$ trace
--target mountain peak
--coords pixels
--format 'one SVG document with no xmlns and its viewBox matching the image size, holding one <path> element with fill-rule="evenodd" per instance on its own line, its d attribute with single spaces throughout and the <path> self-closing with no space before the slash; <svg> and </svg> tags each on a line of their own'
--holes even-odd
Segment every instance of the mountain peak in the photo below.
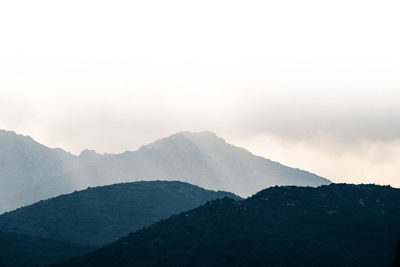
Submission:
<svg viewBox="0 0 400 267">
<path fill-rule="evenodd" d="M 201 141 L 199 140 L 210 142 L 210 141 L 214 141 L 226 143 L 226 142 L 223 138 L 219 137 L 216 133 L 210 131 L 194 132 L 184 131 L 186 132 L 177 133 L 193 141 Z"/>
<path fill-rule="evenodd" d="M 181 131 L 164 138 L 161 139 L 167 139 L 172 138 L 183 137 L 191 139 L 192 138 L 206 138 L 211 139 L 216 138 L 221 139 L 223 138 L 218 137 L 217 134 L 211 131 L 202 131 L 198 132 L 188 131 Z"/>
<path fill-rule="evenodd" d="M 216 133 L 209 131 L 192 132 L 190 131 L 182 131 L 160 140 L 165 140 L 184 139 L 192 141 L 190 142 L 199 143 L 207 143 L 214 144 L 217 142 L 222 143 L 226 143 L 226 142 L 223 138 L 219 137 Z"/>
<path fill-rule="evenodd" d="M 96 155 L 101 155 L 99 154 L 94 150 L 90 149 L 86 149 L 82 151 L 79 155 L 79 157 L 84 157 Z"/>
<path fill-rule="evenodd" d="M 179 136 L 179 134 L 185 136 L 193 136 L 210 137 L 218 137 L 215 132 L 209 131 L 202 131 L 198 132 L 186 131 L 182 131 L 177 133 Z"/>
<path fill-rule="evenodd" d="M 102 155 L 97 153 L 95 150 L 85 149 L 79 154 L 79 158 L 87 162 L 92 162 L 96 161 L 102 157 Z"/>
<path fill-rule="evenodd" d="M 2 129 L 0 129 L 0 138 L 20 138 L 22 139 L 34 141 L 32 138 L 32 137 L 16 133 L 15 131 L 6 130 Z"/>
<path fill-rule="evenodd" d="M 157 140 L 147 145 L 142 146 L 139 150 L 147 149 L 151 149 L 163 147 L 168 146 L 168 147 L 173 146 L 180 146 L 190 144 L 200 145 L 201 144 L 207 144 L 226 143 L 225 140 L 219 137 L 214 133 L 210 131 L 195 132 L 187 131 L 182 131 L 171 135 Z"/>
</svg>

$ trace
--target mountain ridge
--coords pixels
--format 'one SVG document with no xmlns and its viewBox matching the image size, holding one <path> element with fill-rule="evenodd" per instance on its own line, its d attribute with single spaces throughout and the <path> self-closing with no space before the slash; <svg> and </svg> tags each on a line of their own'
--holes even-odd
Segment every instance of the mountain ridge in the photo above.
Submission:
<svg viewBox="0 0 400 267">
<path fill-rule="evenodd" d="M 35 141 L 31 137 L 19 135 L 14 132 L 0 130 L 0 213 L 33 203 L 50 197 L 83 189 L 89 187 L 144 180 L 178 180 L 200 186 L 207 189 L 228 191 L 243 196 L 249 196 L 266 187 L 285 184 L 317 186 L 323 184 L 330 184 L 329 180 L 309 172 L 289 167 L 262 157 L 257 156 L 246 150 L 229 144 L 214 133 L 207 131 L 197 133 L 186 131 L 181 132 L 157 140 L 134 151 L 126 151 L 120 154 L 100 154 L 92 150 L 84 150 L 77 156 L 58 148 L 49 148 Z"/>
<path fill-rule="evenodd" d="M 29 206 L 23 207 L 0 215 L 0 231 L 14 232 L 91 246 L 96 247 L 104 245 L 132 232 L 175 214 L 194 208 L 210 200 L 225 197 L 230 197 L 234 199 L 241 199 L 237 196 L 228 192 L 206 190 L 197 186 L 177 181 L 144 181 L 140 182 L 124 183 L 98 187 L 94 187 L 44 200 Z"/>
<path fill-rule="evenodd" d="M 197 208 L 163 220 L 86 255 L 71 259 L 55 265 L 60 267 L 65 266 L 180 266 L 389 266 L 395 262 L 396 246 L 400 238 L 400 213 L 400 190 L 388 186 L 331 184 L 315 188 L 309 187 L 272 187 L 262 191 L 247 199 L 240 201 L 225 198 L 211 201 Z"/>
<path fill-rule="evenodd" d="M 242 196 L 249 196 L 261 189 L 273 185 L 291 184 L 296 185 L 310 185 L 314 186 L 331 183 L 330 181 L 307 171 L 288 167 L 279 163 L 253 154 L 245 149 L 230 144 L 210 131 L 195 133 L 185 131 L 157 140 L 134 151 L 127 151 L 121 154 L 113 154 L 102 158 L 98 161 L 86 166 L 79 172 L 73 174 L 81 180 L 88 180 L 90 184 L 100 180 L 109 184 L 122 181 L 120 177 L 124 179 L 132 179 L 150 180 L 160 176 L 164 179 L 176 179 L 198 185 L 207 189 L 229 191 Z"/>
</svg>

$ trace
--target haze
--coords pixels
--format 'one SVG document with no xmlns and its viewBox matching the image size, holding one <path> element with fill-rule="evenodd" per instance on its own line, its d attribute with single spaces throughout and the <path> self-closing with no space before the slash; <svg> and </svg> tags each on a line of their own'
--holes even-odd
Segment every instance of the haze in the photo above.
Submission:
<svg viewBox="0 0 400 267">
<path fill-rule="evenodd" d="M 87 147 L 102 153 L 133 150 L 156 139 L 184 130 L 197 131 L 210 130 L 234 144 L 281 163 L 311 171 L 337 182 L 390 184 L 399 188 L 400 154 L 400 38 L 398 32 L 400 4 L 396 1 L 337 1 L 333 2 L 309 1 L 134 1 L 5 1 L 0 2 L 0 128 L 31 136 L 45 145 L 62 148 L 77 154 Z"/>
</svg>

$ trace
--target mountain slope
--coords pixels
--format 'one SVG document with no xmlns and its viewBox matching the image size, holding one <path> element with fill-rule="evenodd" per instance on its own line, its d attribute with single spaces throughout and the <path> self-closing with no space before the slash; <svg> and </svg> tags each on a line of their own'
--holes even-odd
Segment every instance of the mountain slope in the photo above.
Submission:
<svg viewBox="0 0 400 267">
<path fill-rule="evenodd" d="M 0 216 L 0 230 L 21 233 L 94 246 L 100 246 L 115 240 L 132 232 L 175 214 L 194 208 L 210 200 L 225 197 L 240 198 L 233 194 L 226 192 L 206 190 L 202 188 L 181 182 L 154 181 L 150 182 L 141 182 L 118 184 L 101 187 L 91 188 L 36 203 L 4 214 Z"/>
<path fill-rule="evenodd" d="M 41 200 L 93 186 L 99 186 L 117 183 L 145 180 L 178 180 L 198 185 L 207 189 L 228 191 L 243 196 L 248 196 L 264 188 L 275 185 L 299 185 L 316 186 L 330 183 L 330 181 L 311 173 L 297 169 L 287 167 L 278 163 L 252 154 L 244 149 L 228 144 L 221 138 L 210 132 L 193 133 L 183 132 L 171 136 L 142 147 L 136 151 L 119 154 L 108 154 L 102 155 L 90 150 L 84 150 L 78 157 L 60 149 L 51 149 L 36 142 L 30 137 L 18 135 L 13 132 L 0 130 L 0 213 L 33 203 Z"/>
<path fill-rule="evenodd" d="M 208 189 L 229 191 L 244 196 L 248 196 L 266 187 L 277 185 L 293 185 L 316 186 L 330 183 L 330 181 L 311 173 L 297 169 L 291 168 L 261 157 L 256 156 L 245 150 L 226 143 L 223 139 L 210 132 L 193 133 L 187 132 L 182 132 L 142 147 L 136 151 L 115 155 L 106 155 L 99 160 L 88 165 L 76 172 L 69 174 L 70 178 L 79 181 L 84 181 L 81 186 L 109 184 L 124 181 L 164 179 L 169 180 L 179 180 L 198 185 Z"/>
<path fill-rule="evenodd" d="M 226 198 L 210 202 L 198 208 L 164 220 L 84 256 L 69 260 L 56 266 L 391 266 L 395 259 L 396 244 L 400 237 L 400 189 L 370 185 L 360 185 L 332 184 L 316 188 L 304 187 L 273 187 L 262 191 L 250 198 L 242 201 L 236 201 Z"/>
<path fill-rule="evenodd" d="M 45 266 L 68 258 L 86 253 L 93 249 L 89 247 L 80 245 L 41 238 L 18 234 L 10 233 L 0 232 L 0 266 L 5 267 L 16 267 Z"/>
<path fill-rule="evenodd" d="M 13 132 L 0 130 L 0 214 L 4 211 L 11 210 L 24 205 L 33 203 L 40 200 L 66 192 L 73 191 L 75 187 L 70 181 L 63 179 L 58 179 L 59 176 L 71 170 L 77 165 L 76 157 L 60 149 L 51 149 L 36 142 L 31 138 L 27 136 L 18 135 Z"/>
</svg>

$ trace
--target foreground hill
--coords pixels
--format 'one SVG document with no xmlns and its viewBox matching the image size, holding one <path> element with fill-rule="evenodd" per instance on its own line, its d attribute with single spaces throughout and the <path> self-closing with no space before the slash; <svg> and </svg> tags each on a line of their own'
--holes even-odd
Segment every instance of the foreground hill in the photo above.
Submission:
<svg viewBox="0 0 400 267">
<path fill-rule="evenodd" d="M 275 187 L 264 190 L 250 198 L 242 201 L 236 201 L 226 198 L 210 202 L 198 208 L 164 220 L 87 255 L 70 260 L 55 266 L 392 266 L 395 259 L 396 244 L 400 237 L 400 189 L 370 185 L 358 185 L 332 184 L 316 188 L 304 187 Z"/>
<path fill-rule="evenodd" d="M 38 201 L 88 187 L 144 180 L 179 180 L 198 185 L 208 189 L 229 191 L 244 196 L 248 196 L 264 188 L 275 185 L 301 185 L 316 186 L 330 183 L 330 181 L 311 173 L 297 169 L 290 168 L 273 161 L 254 155 L 244 149 L 228 144 L 221 138 L 210 132 L 195 133 L 183 132 L 171 136 L 142 147 L 136 151 L 119 154 L 109 154 L 101 155 L 89 150 L 84 150 L 78 157 L 59 149 L 51 149 L 36 142 L 31 137 L 19 135 L 13 132 L 0 130 L 0 214 Z"/>
<path fill-rule="evenodd" d="M 85 246 L 48 239 L 41 238 L 18 234 L 10 233 L 0 232 L 0 266 L 5 267 L 24 267 L 43 266 L 51 264 L 61 260 L 89 252 L 92 248 Z"/>
<path fill-rule="evenodd" d="M 211 191 L 182 182 L 153 181 L 151 182 L 141 182 L 118 184 L 108 186 L 92 188 L 57 197 L 6 213 L 0 216 L 0 230 L 15 232 L 94 246 L 100 246 L 115 240 L 132 232 L 175 214 L 194 208 L 211 200 L 224 197 L 230 197 L 236 199 L 241 199 L 232 193 Z"/>
</svg>

